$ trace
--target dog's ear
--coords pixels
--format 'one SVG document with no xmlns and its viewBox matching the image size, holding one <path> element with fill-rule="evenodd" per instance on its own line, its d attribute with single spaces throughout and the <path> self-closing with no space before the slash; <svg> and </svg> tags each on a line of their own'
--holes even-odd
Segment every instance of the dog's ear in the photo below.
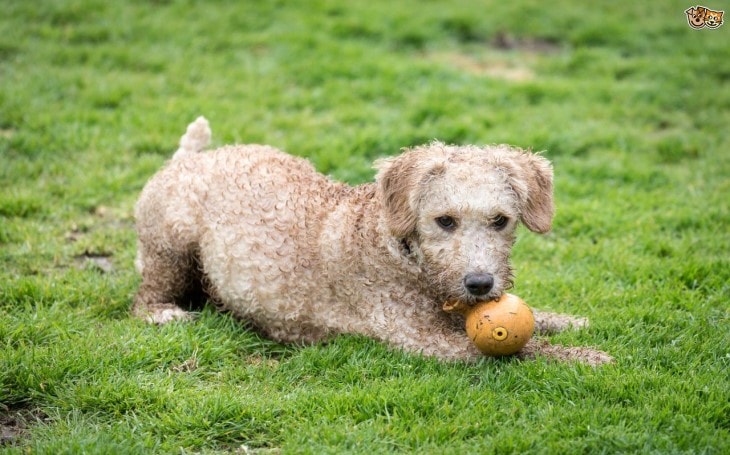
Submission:
<svg viewBox="0 0 730 455">
<path fill-rule="evenodd" d="M 513 151 L 514 155 L 511 160 L 511 165 L 507 167 L 511 185 L 513 190 L 519 198 L 521 219 L 525 226 L 533 232 L 542 233 L 548 232 L 551 228 L 554 213 L 553 190 L 553 171 L 550 162 L 546 159 L 539 155 L 522 151 Z"/>
<path fill-rule="evenodd" d="M 444 169 L 443 160 L 438 159 L 443 155 L 442 144 L 434 143 L 430 145 L 409 150 L 396 157 L 380 159 L 375 162 L 374 166 L 377 171 L 376 181 L 379 198 L 382 203 L 387 227 L 392 235 L 399 238 L 404 238 L 410 234 L 416 229 L 417 217 L 417 207 L 420 196 L 420 190 L 429 177 L 437 174 Z"/>
</svg>

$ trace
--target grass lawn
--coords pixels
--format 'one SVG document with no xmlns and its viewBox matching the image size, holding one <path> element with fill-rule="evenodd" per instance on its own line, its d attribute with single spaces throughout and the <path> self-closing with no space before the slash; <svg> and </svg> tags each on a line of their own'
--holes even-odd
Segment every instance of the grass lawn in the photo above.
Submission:
<svg viewBox="0 0 730 455">
<path fill-rule="evenodd" d="M 59 0 L 49 1 L 4 0 L 0 20 L 0 453 L 397 453 L 730 453 L 730 29 L 690 29 L 684 11 L 691 2 L 604 2 L 388 1 L 235 2 Z M 534 307 L 589 316 L 590 329 L 552 336 L 554 343 L 595 346 L 614 355 L 616 364 L 599 368 L 550 362 L 483 359 L 477 364 L 444 363 L 399 352 L 367 339 L 343 335 L 326 344 L 306 347 L 282 346 L 261 338 L 227 316 L 206 308 L 196 321 L 152 328 L 127 315 L 139 279 L 134 270 L 133 203 L 146 180 L 170 157 L 187 124 L 202 113 L 211 121 L 215 143 L 264 142 L 310 159 L 320 171 L 354 184 L 372 179 L 371 160 L 435 138 L 452 143 L 507 143 L 544 152 L 555 165 L 557 213 L 552 233 L 539 237 L 523 229 L 512 258 L 517 274 L 515 292 Z M 705 7 L 730 10 L 729 3 L 715 0 Z"/>
</svg>

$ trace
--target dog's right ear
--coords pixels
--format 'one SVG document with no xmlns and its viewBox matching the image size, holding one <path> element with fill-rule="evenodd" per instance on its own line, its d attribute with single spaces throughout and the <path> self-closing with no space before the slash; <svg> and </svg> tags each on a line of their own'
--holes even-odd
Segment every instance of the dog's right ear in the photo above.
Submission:
<svg viewBox="0 0 730 455">
<path fill-rule="evenodd" d="M 444 169 L 443 160 L 434 159 L 442 155 L 443 151 L 440 143 L 435 143 L 428 146 L 409 150 L 396 157 L 379 159 L 375 162 L 377 191 L 379 199 L 382 203 L 387 226 L 391 234 L 398 238 L 404 238 L 416 230 L 417 209 L 421 188 L 429 176 L 437 174 Z"/>
</svg>

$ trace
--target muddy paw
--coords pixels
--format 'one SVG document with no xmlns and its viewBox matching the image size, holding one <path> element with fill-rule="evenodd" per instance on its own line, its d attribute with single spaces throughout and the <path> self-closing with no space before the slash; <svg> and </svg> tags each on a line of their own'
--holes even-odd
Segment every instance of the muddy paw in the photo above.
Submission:
<svg viewBox="0 0 730 455">
<path fill-rule="evenodd" d="M 614 362 L 613 357 L 602 351 L 587 347 L 568 347 L 557 345 L 552 345 L 548 340 L 538 340 L 532 339 L 518 355 L 523 358 L 528 358 L 545 357 L 563 362 L 578 362 L 593 366 L 597 366 Z"/>
<path fill-rule="evenodd" d="M 534 311 L 535 321 L 535 332 L 542 334 L 551 334 L 560 332 L 571 329 L 581 329 L 589 327 L 589 320 L 586 318 L 563 314 Z"/>
</svg>

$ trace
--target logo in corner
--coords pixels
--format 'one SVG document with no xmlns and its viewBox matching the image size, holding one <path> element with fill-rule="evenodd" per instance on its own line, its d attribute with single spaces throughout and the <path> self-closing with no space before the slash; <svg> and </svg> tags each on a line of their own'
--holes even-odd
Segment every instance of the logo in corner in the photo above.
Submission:
<svg viewBox="0 0 730 455">
<path fill-rule="evenodd" d="M 688 23 L 690 27 L 697 30 L 706 27 L 712 29 L 718 29 L 723 23 L 723 19 L 724 11 L 716 11 L 700 5 L 688 8 L 685 12 L 687 16 Z"/>
</svg>

